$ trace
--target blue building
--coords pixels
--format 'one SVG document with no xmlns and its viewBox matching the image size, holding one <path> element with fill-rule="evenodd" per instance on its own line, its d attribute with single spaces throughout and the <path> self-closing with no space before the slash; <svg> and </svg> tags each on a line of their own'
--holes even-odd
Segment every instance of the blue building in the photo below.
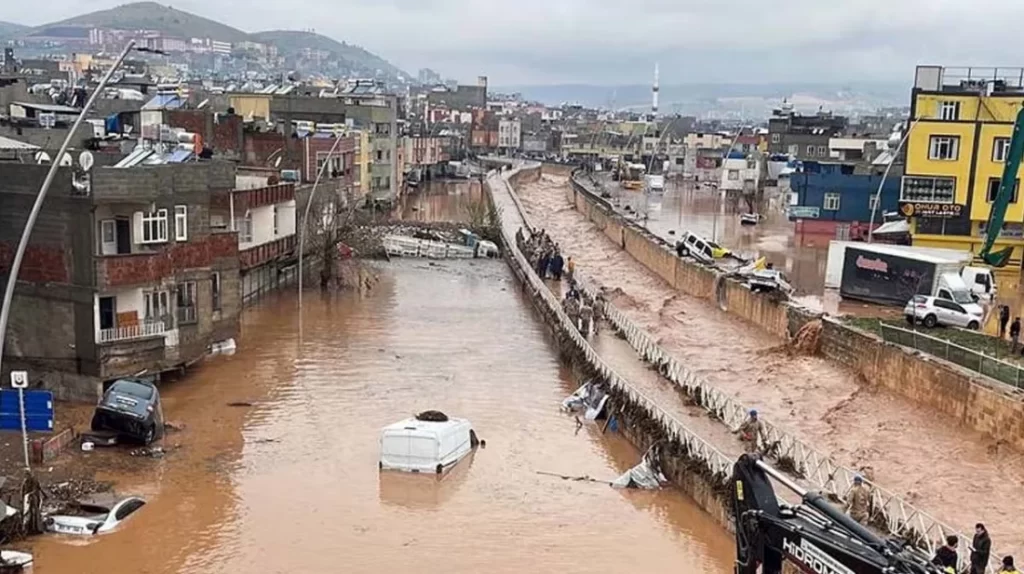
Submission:
<svg viewBox="0 0 1024 574">
<path fill-rule="evenodd" d="M 796 222 L 797 234 L 818 234 L 836 237 L 839 227 L 848 229 L 848 238 L 860 237 L 867 233 L 874 200 L 884 169 L 877 166 L 867 166 L 878 173 L 856 173 L 864 169 L 861 165 L 804 161 L 790 176 L 792 197 L 789 209 L 789 220 Z M 874 224 L 876 228 L 883 223 L 883 213 L 898 210 L 902 165 L 894 165 L 882 188 L 881 199 L 874 216 Z"/>
</svg>

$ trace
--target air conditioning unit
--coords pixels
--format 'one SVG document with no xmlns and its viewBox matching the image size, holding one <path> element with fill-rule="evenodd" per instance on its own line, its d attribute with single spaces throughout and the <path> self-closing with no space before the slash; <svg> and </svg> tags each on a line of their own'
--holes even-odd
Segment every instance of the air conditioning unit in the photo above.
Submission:
<svg viewBox="0 0 1024 574">
<path fill-rule="evenodd" d="M 301 179 L 301 171 L 293 169 L 291 170 L 281 170 L 281 181 L 286 182 L 299 182 Z"/>
</svg>

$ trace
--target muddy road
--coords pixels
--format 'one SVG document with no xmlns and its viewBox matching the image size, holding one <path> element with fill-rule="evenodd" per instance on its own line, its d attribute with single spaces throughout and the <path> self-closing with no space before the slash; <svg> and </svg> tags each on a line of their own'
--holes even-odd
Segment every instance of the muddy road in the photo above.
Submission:
<svg viewBox="0 0 1024 574">
<path fill-rule="evenodd" d="M 287 573 L 414 572 L 434 564 L 454 573 L 519 572 L 527 561 L 541 570 L 567 573 L 636 569 L 652 572 L 731 572 L 733 539 L 688 499 L 672 489 L 654 493 L 616 491 L 600 484 L 566 481 L 536 473 L 542 471 L 610 479 L 637 462 L 640 454 L 622 439 L 587 425 L 576 434 L 574 421 L 558 411 L 558 404 L 575 386 L 503 262 L 489 261 L 429 263 L 405 260 L 380 266 L 381 281 L 370 292 L 305 296 L 301 345 L 292 293 L 269 298 L 246 312 L 237 355 L 208 360 L 183 379 L 162 388 L 167 417 L 187 425 L 171 439 L 182 446 L 166 457 L 97 477 L 114 481 L 120 493 L 141 494 L 151 501 L 117 532 L 87 540 L 48 536 L 35 539 L 36 574 L 247 572 Z M 378 473 L 378 429 L 428 407 L 469 418 L 486 445 L 439 484 L 431 477 Z M 227 407 L 228 402 L 250 402 L 252 407 Z"/>
<path fill-rule="evenodd" d="M 1016 517 L 1024 507 L 1018 493 L 1024 481 L 1024 463 L 1020 454 L 946 422 L 941 416 L 890 393 L 861 385 L 850 373 L 820 358 L 789 355 L 778 347 L 783 342 L 717 309 L 713 304 L 678 293 L 621 250 L 570 206 L 565 195 L 567 177 L 545 175 L 541 181 L 517 189 L 534 223 L 546 229 L 577 262 L 578 271 L 615 292 L 613 303 L 654 336 L 668 351 L 715 384 L 749 406 L 758 408 L 765 416 L 853 468 L 861 468 L 875 480 L 931 514 L 969 533 L 978 520 L 987 524 L 998 550 L 1021 550 L 1024 527 Z"/>
</svg>

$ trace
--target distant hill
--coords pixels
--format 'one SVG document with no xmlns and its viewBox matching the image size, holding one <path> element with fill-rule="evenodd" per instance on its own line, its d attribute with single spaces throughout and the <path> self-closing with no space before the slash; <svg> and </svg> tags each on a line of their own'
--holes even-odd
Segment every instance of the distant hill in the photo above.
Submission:
<svg viewBox="0 0 1024 574">
<path fill-rule="evenodd" d="M 247 34 L 240 30 L 215 21 L 153 2 L 140 2 L 118 6 L 114 8 L 90 13 L 47 24 L 29 31 L 28 35 L 40 33 L 49 28 L 68 26 L 90 26 L 130 30 L 144 29 L 160 31 L 168 35 L 185 39 L 193 37 L 210 38 L 222 41 L 235 42 L 247 39 Z"/>
<path fill-rule="evenodd" d="M 369 72 L 380 70 L 386 75 L 393 78 L 404 72 L 382 58 L 360 47 L 351 45 L 311 32 L 276 30 L 252 34 L 210 19 L 153 2 L 138 2 L 73 17 L 34 28 L 21 27 L 10 36 L 53 35 L 65 35 L 70 27 L 95 27 L 134 30 L 155 30 L 171 36 L 186 39 L 194 37 L 211 39 L 235 43 L 245 41 L 275 44 L 284 56 L 298 53 L 308 48 L 332 53 L 354 71 Z M 0 38 L 4 37 L 4 23 L 0 23 Z"/>
<path fill-rule="evenodd" d="M 287 55 L 300 52 L 306 49 L 326 51 L 353 64 L 354 66 L 368 70 L 380 70 L 390 76 L 405 75 L 402 71 L 386 60 L 360 47 L 337 41 L 331 38 L 312 32 L 280 30 L 274 30 L 254 33 L 250 35 L 250 39 L 257 42 L 276 45 L 280 52 Z"/>
<path fill-rule="evenodd" d="M 0 40 L 4 40 L 16 37 L 28 30 L 27 26 L 9 22 L 0 21 Z"/>
</svg>

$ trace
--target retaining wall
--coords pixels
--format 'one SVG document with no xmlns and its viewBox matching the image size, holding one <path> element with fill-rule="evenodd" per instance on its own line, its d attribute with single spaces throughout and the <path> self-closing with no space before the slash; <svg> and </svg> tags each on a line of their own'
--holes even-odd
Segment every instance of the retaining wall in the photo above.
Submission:
<svg viewBox="0 0 1024 574">
<path fill-rule="evenodd" d="M 1024 451 L 1024 403 L 1020 394 L 1008 387 L 919 352 L 888 343 L 875 336 L 830 320 L 826 320 L 820 339 L 822 355 L 853 370 L 869 384 L 883 386 L 923 406 L 933 408 L 964 428 L 979 431 Z M 610 205 L 591 190 L 582 178 L 573 176 L 567 193 L 570 203 L 629 254 L 676 289 L 692 296 L 710 300 L 725 311 L 752 323 L 780 338 L 789 338 L 809 321 L 821 318 L 821 314 L 750 291 L 742 282 L 726 278 L 718 271 L 690 260 L 676 257 L 673 247 L 660 238 L 650 234 L 634 222 L 615 214 Z"/>
</svg>

